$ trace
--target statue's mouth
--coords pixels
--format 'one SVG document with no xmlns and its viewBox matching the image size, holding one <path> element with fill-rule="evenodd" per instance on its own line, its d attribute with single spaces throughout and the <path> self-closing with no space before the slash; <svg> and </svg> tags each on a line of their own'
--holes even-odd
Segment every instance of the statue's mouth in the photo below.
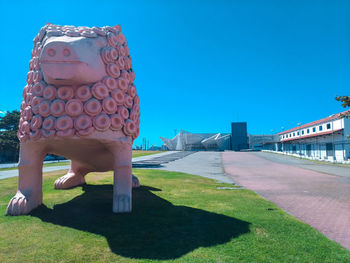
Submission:
<svg viewBox="0 0 350 263">
<path fill-rule="evenodd" d="M 44 61 L 40 61 L 40 63 L 49 64 L 83 64 L 83 62 L 79 61 L 60 61 L 46 60 L 42 60 Z"/>
<path fill-rule="evenodd" d="M 40 65 L 42 72 L 44 80 L 49 84 L 56 85 L 66 85 L 87 84 L 96 82 L 102 79 L 103 75 L 96 77 L 92 71 L 88 62 L 83 61 L 76 59 L 67 60 L 57 59 L 53 60 L 49 59 L 44 59 L 40 61 Z"/>
</svg>

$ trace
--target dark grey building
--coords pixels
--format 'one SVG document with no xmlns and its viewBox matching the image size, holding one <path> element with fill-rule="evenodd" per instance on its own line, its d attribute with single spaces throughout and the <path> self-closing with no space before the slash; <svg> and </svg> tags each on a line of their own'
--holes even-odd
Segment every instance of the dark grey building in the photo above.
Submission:
<svg viewBox="0 0 350 263">
<path fill-rule="evenodd" d="M 247 127 L 247 123 L 245 122 L 232 122 L 231 125 L 232 136 L 231 138 L 232 146 L 232 150 L 237 151 L 238 151 L 249 148 L 248 141 Z"/>
</svg>

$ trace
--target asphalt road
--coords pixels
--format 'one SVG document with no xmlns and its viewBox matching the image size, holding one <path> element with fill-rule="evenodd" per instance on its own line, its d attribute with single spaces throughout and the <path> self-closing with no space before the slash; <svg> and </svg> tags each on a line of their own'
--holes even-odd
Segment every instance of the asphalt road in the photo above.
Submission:
<svg viewBox="0 0 350 263">
<path fill-rule="evenodd" d="M 183 158 L 164 164 L 161 167 L 157 168 L 163 170 L 181 172 L 200 176 L 216 180 L 222 182 L 232 184 L 236 184 L 233 179 L 224 172 L 222 162 L 222 152 L 196 152 Z"/>
</svg>

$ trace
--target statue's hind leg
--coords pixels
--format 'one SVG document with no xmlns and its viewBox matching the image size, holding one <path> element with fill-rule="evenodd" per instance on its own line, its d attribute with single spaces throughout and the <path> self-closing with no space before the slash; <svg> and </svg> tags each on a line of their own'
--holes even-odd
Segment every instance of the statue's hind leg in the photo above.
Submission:
<svg viewBox="0 0 350 263">
<path fill-rule="evenodd" d="M 137 188 L 140 187 L 140 183 L 138 178 L 133 174 L 132 175 L 132 186 L 133 188 Z"/>
<path fill-rule="evenodd" d="M 55 189 L 66 189 L 74 187 L 85 184 L 85 175 L 91 171 L 82 164 L 76 161 L 72 160 L 71 165 L 71 167 L 67 173 L 67 174 L 57 179 L 54 184 Z"/>
<path fill-rule="evenodd" d="M 25 143 L 20 143 L 20 157 L 18 165 L 19 174 L 18 185 L 18 189 L 16 194 L 10 201 L 7 208 L 7 215 L 19 215 L 26 214 L 38 206 L 42 204 L 42 169 L 43 161 L 46 155 L 45 147 L 41 144 L 36 142 L 29 142 Z"/>
<path fill-rule="evenodd" d="M 131 212 L 132 208 L 132 146 L 131 142 L 119 142 L 109 146 L 109 149 L 112 153 L 114 157 L 114 175 L 113 198 L 113 212 L 118 213 Z"/>
</svg>

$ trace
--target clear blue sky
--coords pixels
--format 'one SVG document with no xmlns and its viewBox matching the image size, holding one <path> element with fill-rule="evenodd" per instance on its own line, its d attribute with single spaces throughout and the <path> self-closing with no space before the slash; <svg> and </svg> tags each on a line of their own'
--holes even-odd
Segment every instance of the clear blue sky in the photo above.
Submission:
<svg viewBox="0 0 350 263">
<path fill-rule="evenodd" d="M 282 126 L 289 128 L 318 119 L 343 110 L 339 102 L 334 100 L 335 95 L 349 94 L 350 80 L 350 1 L 313 1 L 309 0 L 293 1 L 244 0 L 238 1 L 136 1 L 101 1 L 0 1 L 0 9 L 2 62 L 1 66 L 0 111 L 19 109 L 34 37 L 40 28 L 47 22 L 64 25 L 100 26 L 121 24 L 128 41 L 136 75 L 135 83 L 141 100 L 141 133 L 135 143 L 140 144 L 144 136 L 152 143 L 161 145 L 159 136 L 173 137 L 175 129 L 182 129 L 192 132 L 230 132 L 230 121 L 248 121 L 248 133 L 257 134 L 279 132 Z"/>
</svg>

